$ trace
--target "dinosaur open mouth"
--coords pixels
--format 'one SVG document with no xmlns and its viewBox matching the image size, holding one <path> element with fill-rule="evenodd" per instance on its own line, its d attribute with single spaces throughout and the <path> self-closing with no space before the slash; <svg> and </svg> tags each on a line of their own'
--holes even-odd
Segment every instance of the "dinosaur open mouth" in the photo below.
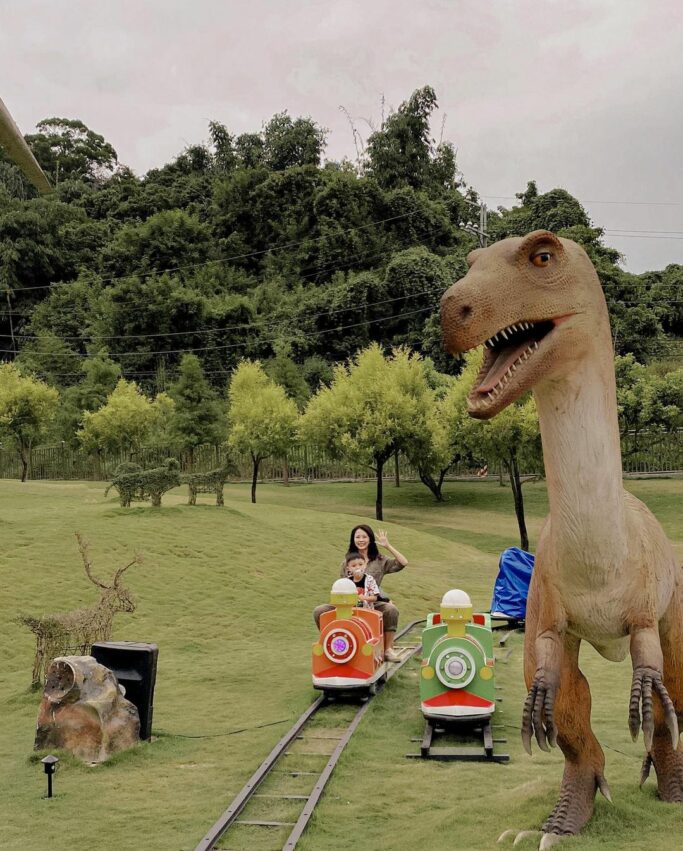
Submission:
<svg viewBox="0 0 683 851">
<path fill-rule="evenodd" d="M 544 320 L 539 322 L 524 321 L 513 324 L 501 330 L 485 341 L 485 352 L 484 361 L 471 396 L 473 401 L 482 401 L 484 397 L 491 401 L 502 391 L 512 378 L 516 370 L 520 369 L 529 358 L 533 356 L 541 341 L 553 330 L 559 320 Z"/>
</svg>

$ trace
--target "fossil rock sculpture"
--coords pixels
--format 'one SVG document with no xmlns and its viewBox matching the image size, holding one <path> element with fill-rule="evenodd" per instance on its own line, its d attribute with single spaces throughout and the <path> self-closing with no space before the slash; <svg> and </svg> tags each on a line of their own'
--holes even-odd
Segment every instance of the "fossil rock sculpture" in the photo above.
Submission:
<svg viewBox="0 0 683 851">
<path fill-rule="evenodd" d="M 522 740 L 530 753 L 532 735 L 543 750 L 558 742 L 566 760 L 559 801 L 543 826 L 540 848 L 549 848 L 564 836 L 578 833 L 592 814 L 596 789 L 611 798 L 604 774 L 604 754 L 590 726 L 591 699 L 588 684 L 578 665 L 579 645 L 585 639 L 607 660 L 622 661 L 630 651 L 633 674 L 628 720 L 634 739 L 642 725 L 646 754 L 640 782 L 654 764 L 660 799 L 683 804 L 683 749 L 678 747 L 678 719 L 683 718 L 683 572 L 659 523 L 645 505 L 623 489 L 612 344 L 606 303 L 596 272 L 581 246 L 546 231 L 536 231 L 523 238 L 510 238 L 468 255 L 469 273 L 442 297 L 442 327 L 446 348 L 457 353 L 485 344 L 485 361 L 468 400 L 470 415 L 489 419 L 532 388 L 537 403 L 547 478 L 550 514 L 540 534 L 527 611 L 525 647 L 525 677 L 529 692 L 523 709 Z"/>
<path fill-rule="evenodd" d="M 115 753 L 129 748 L 138 743 L 140 724 L 137 708 L 123 697 L 115 676 L 112 671 L 100 664 L 91 656 L 65 656 L 56 658 L 48 668 L 42 701 L 39 708 L 35 741 L 35 750 L 58 748 L 67 750 L 85 762 L 96 763 L 102 762 Z"/>
<path fill-rule="evenodd" d="M 107 641 L 111 636 L 114 615 L 119 612 L 135 612 L 135 603 L 129 591 L 121 582 L 124 572 L 133 565 L 141 563 L 142 557 L 138 554 L 127 564 L 117 570 L 110 584 L 106 584 L 93 575 L 88 543 L 77 532 L 76 534 L 85 572 L 89 580 L 101 590 L 100 600 L 92 607 L 40 617 L 20 616 L 18 621 L 30 629 L 36 636 L 36 651 L 32 674 L 32 688 L 41 686 L 45 669 L 53 658 L 69 653 L 88 654 L 94 641 Z"/>
</svg>

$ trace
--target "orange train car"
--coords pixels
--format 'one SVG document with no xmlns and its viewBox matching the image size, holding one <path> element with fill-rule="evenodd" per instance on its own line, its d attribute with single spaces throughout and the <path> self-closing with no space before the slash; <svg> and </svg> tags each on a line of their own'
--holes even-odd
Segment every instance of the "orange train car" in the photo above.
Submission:
<svg viewBox="0 0 683 851">
<path fill-rule="evenodd" d="M 383 660 L 384 641 L 382 614 L 373 610 L 357 607 L 358 596 L 355 584 L 349 579 L 338 579 L 331 588 L 330 602 L 336 608 L 321 615 L 319 639 L 312 646 L 312 679 L 314 688 L 326 691 L 341 691 L 364 690 L 375 693 L 377 682 L 386 677 L 386 665 Z"/>
</svg>

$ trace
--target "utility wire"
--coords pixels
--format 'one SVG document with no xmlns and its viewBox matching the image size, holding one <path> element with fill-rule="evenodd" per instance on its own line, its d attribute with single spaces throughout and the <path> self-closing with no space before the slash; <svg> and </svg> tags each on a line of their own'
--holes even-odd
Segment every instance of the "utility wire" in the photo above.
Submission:
<svg viewBox="0 0 683 851">
<path fill-rule="evenodd" d="M 97 279 L 102 283 L 108 283 L 135 278 L 142 279 L 161 275 L 166 273 L 182 271 L 229 263 L 235 260 L 246 259 L 272 253 L 306 244 L 316 243 L 330 238 L 329 234 L 316 237 L 309 237 L 299 240 L 281 244 L 268 248 L 197 263 L 144 272 L 140 272 Z M 410 211 L 380 220 L 377 220 L 335 232 L 334 237 L 409 217 L 424 211 L 418 207 Z M 44 289 L 48 289 L 73 283 L 73 281 L 60 281 L 42 285 L 13 288 L 12 293 Z"/>
</svg>

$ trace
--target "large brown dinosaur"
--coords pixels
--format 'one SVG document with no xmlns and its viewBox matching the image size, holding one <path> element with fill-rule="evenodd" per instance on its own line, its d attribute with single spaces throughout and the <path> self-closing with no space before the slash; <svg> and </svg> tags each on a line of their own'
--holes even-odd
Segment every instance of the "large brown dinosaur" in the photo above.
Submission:
<svg viewBox="0 0 683 851">
<path fill-rule="evenodd" d="M 485 344 L 484 364 L 467 401 L 471 416 L 490 419 L 532 387 L 538 408 L 547 479 L 550 514 L 541 531 L 527 609 L 524 668 L 528 694 L 523 710 L 522 741 L 529 754 L 533 735 L 542 750 L 558 743 L 566 759 L 559 800 L 542 828 L 541 850 L 580 830 L 591 816 L 597 788 L 611 801 L 604 773 L 604 754 L 590 726 L 591 699 L 588 684 L 578 665 L 579 645 L 584 639 L 609 661 L 622 661 L 630 651 L 634 673 L 627 721 L 634 740 L 642 724 L 646 753 L 641 779 L 655 766 L 660 799 L 683 804 L 683 749 L 678 748 L 678 718 L 683 719 L 683 572 L 660 525 L 646 506 L 623 489 L 612 343 L 605 299 L 595 270 L 581 246 L 546 231 L 536 231 L 523 238 L 510 238 L 469 254 L 467 275 L 447 290 L 442 299 L 442 327 L 446 348 L 455 354 Z"/>
</svg>

